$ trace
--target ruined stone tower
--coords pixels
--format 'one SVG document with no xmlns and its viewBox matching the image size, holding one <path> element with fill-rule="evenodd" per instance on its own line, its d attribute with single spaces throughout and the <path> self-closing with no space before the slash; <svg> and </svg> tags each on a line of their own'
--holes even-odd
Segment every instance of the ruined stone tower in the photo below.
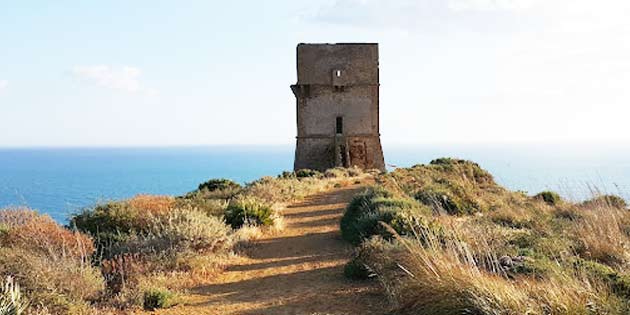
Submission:
<svg viewBox="0 0 630 315">
<path fill-rule="evenodd" d="M 379 131 L 379 85 L 378 44 L 363 43 L 359 44 L 298 44 L 297 49 L 297 84 L 290 86 L 297 100 L 297 141 L 294 166 L 295 170 L 306 168 L 324 170 L 335 166 L 385 169 Z"/>
</svg>

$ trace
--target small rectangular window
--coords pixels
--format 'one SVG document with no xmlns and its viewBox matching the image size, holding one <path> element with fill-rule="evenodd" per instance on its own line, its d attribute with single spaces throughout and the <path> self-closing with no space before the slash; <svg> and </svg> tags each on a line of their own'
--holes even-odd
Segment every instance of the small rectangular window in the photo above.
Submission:
<svg viewBox="0 0 630 315">
<path fill-rule="evenodd" d="M 343 118 L 341 117 L 336 117 L 336 133 L 339 134 L 343 134 Z"/>
</svg>

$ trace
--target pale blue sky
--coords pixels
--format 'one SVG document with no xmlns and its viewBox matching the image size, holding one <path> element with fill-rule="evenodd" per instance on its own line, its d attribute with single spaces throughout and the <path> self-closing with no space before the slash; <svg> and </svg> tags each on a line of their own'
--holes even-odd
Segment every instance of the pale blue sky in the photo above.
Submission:
<svg viewBox="0 0 630 315">
<path fill-rule="evenodd" d="M 292 144 L 295 136 L 295 100 L 288 86 L 295 82 L 295 45 L 300 42 L 379 42 L 381 57 L 381 130 L 384 143 L 573 142 L 606 142 L 629 143 L 630 91 L 630 3 L 619 0 L 367 0 L 297 1 L 16 1 L 0 0 L 0 146 L 130 146 L 232 144 Z"/>
</svg>

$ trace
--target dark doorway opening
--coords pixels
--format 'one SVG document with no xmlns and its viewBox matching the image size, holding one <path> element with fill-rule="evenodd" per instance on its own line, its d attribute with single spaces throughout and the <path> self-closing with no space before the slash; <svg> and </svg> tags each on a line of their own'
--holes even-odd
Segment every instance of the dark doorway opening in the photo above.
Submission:
<svg viewBox="0 0 630 315">
<path fill-rule="evenodd" d="M 336 117 L 336 133 L 339 134 L 343 134 L 343 117 Z"/>
</svg>

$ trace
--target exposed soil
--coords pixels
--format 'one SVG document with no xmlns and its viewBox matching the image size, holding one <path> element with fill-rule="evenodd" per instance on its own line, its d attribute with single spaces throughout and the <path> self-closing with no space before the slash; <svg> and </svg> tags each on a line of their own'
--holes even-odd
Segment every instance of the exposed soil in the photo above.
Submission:
<svg viewBox="0 0 630 315">
<path fill-rule="evenodd" d="M 356 193 L 361 191 L 363 187 L 356 185 L 336 189 L 309 197 L 301 202 L 287 207 L 283 212 L 286 228 L 275 235 L 268 235 L 257 241 L 246 250 L 245 254 L 210 283 L 194 289 L 183 305 L 166 310 L 154 312 L 160 314 L 189 314 L 254 315 L 297 314 L 301 315 L 322 314 L 383 314 L 386 301 L 374 282 L 360 282 L 348 280 L 343 276 L 343 268 L 352 251 L 351 246 L 342 240 L 339 231 L 339 220 L 346 205 Z"/>
</svg>

